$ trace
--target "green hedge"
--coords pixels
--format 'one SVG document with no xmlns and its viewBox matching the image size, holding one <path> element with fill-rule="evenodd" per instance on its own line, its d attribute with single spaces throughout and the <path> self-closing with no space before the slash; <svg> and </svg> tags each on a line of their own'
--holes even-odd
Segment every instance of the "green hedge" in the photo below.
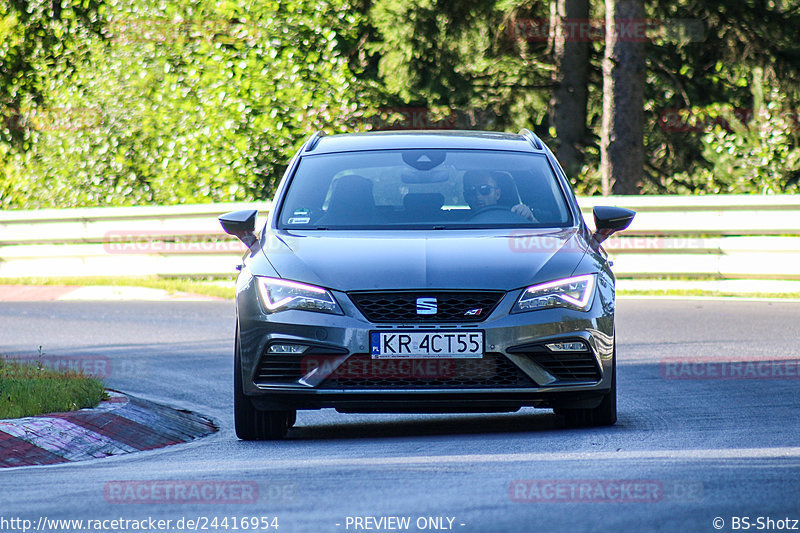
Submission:
<svg viewBox="0 0 800 533">
<path fill-rule="evenodd" d="M 255 2 L 242 3 L 182 0 L 166 4 L 145 0 L 106 0 L 99 10 L 103 29 L 96 34 L 80 27 L 69 30 L 73 47 L 34 58 L 32 68 L 41 76 L 41 103 L 29 98 L 11 120 L 11 134 L 21 134 L 21 149 L 0 151 L 0 206 L 11 208 L 61 207 L 234 201 L 267 198 L 298 145 L 315 130 L 344 131 L 348 120 L 368 102 L 342 50 L 342 39 L 354 39 L 359 20 L 346 0 Z"/>
</svg>

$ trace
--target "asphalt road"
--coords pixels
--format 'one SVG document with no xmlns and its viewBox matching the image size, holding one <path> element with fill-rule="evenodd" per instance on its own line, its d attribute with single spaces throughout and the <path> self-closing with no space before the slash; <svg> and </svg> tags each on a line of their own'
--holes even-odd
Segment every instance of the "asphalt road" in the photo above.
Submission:
<svg viewBox="0 0 800 533">
<path fill-rule="evenodd" d="M 619 421 L 613 428 L 569 430 L 550 411 L 527 409 L 511 415 L 343 415 L 330 410 L 302 412 L 285 442 L 240 443 L 233 435 L 231 409 L 233 303 L 5 303 L 0 306 L 0 351 L 6 355 L 35 354 L 40 344 L 49 356 L 110 359 L 109 387 L 214 417 L 223 429 L 210 438 L 161 450 L 81 463 L 0 471 L 0 531 L 22 531 L 9 519 L 82 519 L 172 520 L 169 530 L 176 530 L 178 520 L 200 519 L 197 530 L 218 531 L 233 530 L 233 517 L 278 517 L 279 532 L 393 531 L 394 521 L 376 523 L 364 517 L 409 517 L 411 531 L 442 529 L 463 532 L 598 531 L 732 531 L 739 516 L 739 529 L 762 530 L 799 527 L 800 436 L 798 380 L 798 303 L 619 300 L 617 317 Z M 153 487 L 190 487 L 191 482 L 217 481 L 214 496 L 200 503 L 175 503 L 162 493 L 160 502 L 122 503 L 111 493 L 133 480 L 144 481 L 150 499 Z M 765 359 L 794 359 L 794 363 L 764 363 Z M 739 364 L 706 363 L 710 357 Z M 690 367 L 677 364 L 680 360 L 698 363 Z M 721 529 L 714 528 L 715 517 L 723 520 Z"/>
</svg>

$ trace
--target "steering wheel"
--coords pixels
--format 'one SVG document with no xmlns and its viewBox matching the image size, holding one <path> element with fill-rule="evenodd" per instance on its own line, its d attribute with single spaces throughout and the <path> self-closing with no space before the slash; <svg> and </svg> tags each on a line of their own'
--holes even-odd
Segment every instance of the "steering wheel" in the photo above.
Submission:
<svg viewBox="0 0 800 533">
<path fill-rule="evenodd" d="M 494 204 L 490 205 L 484 206 L 472 212 L 468 218 L 470 220 L 478 217 L 485 214 L 493 212 L 511 212 L 511 208 L 503 205 Z"/>
<path fill-rule="evenodd" d="M 481 216 L 486 213 L 490 213 L 494 211 L 501 211 L 510 212 L 512 208 L 502 205 L 495 204 L 493 205 L 486 205 L 476 210 L 469 215 L 470 219 Z"/>
</svg>

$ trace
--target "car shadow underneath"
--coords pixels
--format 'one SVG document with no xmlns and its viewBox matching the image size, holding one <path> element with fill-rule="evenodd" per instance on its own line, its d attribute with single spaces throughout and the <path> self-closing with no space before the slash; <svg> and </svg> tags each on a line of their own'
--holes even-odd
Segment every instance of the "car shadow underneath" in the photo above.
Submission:
<svg viewBox="0 0 800 533">
<path fill-rule="evenodd" d="M 366 439 L 475 434 L 537 433 L 557 430 L 580 431 L 586 430 L 568 428 L 563 418 L 548 410 L 526 411 L 515 413 L 491 414 L 405 415 L 336 415 L 348 417 L 340 423 L 304 425 L 301 418 L 296 426 L 289 430 L 286 440 L 359 439 Z M 369 416 L 371 420 L 359 421 L 358 416 Z M 377 421 L 374 416 L 386 416 L 385 420 Z M 594 431 L 605 428 L 588 428 Z M 413 416 L 418 418 L 408 419 Z"/>
</svg>

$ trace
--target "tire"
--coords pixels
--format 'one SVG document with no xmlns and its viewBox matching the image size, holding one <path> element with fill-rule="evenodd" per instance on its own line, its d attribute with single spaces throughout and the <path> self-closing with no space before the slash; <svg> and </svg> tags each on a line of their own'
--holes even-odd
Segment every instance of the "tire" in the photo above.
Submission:
<svg viewBox="0 0 800 533">
<path fill-rule="evenodd" d="M 235 431 L 238 438 L 245 441 L 262 440 L 275 440 L 282 439 L 296 419 L 296 411 L 262 411 L 255 408 L 250 400 L 243 392 L 241 361 L 239 350 L 239 336 L 237 327 L 234 360 L 234 413 Z"/>
<path fill-rule="evenodd" d="M 604 395 L 600 404 L 594 408 L 582 409 L 568 408 L 555 410 L 556 414 L 563 416 L 568 427 L 593 427 L 610 426 L 615 424 L 617 420 L 616 389 L 616 350 L 614 349 L 612 368 L 611 389 Z"/>
</svg>

